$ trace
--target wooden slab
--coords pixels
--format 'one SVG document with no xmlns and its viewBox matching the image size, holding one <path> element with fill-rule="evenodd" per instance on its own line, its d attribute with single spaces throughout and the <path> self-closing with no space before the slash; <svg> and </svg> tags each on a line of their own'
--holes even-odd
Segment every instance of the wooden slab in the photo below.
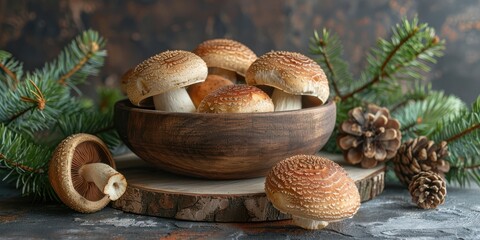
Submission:
<svg viewBox="0 0 480 240">
<path fill-rule="evenodd" d="M 207 180 L 185 177 L 157 170 L 135 156 L 131 155 L 117 158 L 117 167 L 121 173 L 125 175 L 128 185 L 126 192 L 120 199 L 112 203 L 112 207 L 125 211 L 139 214 L 195 221 L 224 222 L 248 222 L 267 221 L 289 219 L 290 216 L 281 213 L 273 207 L 266 197 L 264 190 L 264 177 L 244 180 Z M 384 188 L 384 164 L 372 169 L 363 169 L 343 164 L 343 159 L 341 155 L 334 155 L 324 153 L 320 154 L 341 164 L 355 181 L 363 202 L 373 198 L 382 192 Z"/>
</svg>

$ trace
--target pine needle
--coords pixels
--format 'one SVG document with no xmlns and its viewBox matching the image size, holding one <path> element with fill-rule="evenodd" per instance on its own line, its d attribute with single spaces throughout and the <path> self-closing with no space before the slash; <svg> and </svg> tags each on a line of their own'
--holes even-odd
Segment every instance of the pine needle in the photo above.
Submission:
<svg viewBox="0 0 480 240">
<path fill-rule="evenodd" d="M 54 150 L 58 143 L 70 134 L 82 132 L 95 134 L 104 140 L 111 149 L 122 144 L 112 127 L 113 123 L 111 105 L 107 106 L 110 110 L 102 112 L 93 105 L 93 101 L 81 98 L 77 85 L 83 83 L 90 76 L 97 74 L 104 61 L 106 55 L 105 42 L 96 31 L 88 30 L 76 38 L 62 51 L 57 59 L 42 68 L 23 74 L 23 65 L 6 52 L 0 51 L 0 105 L 0 170 L 2 180 L 14 183 L 17 188 L 22 190 L 22 194 L 45 200 L 56 199 L 56 195 L 50 185 L 47 174 L 49 161 Z M 112 97 L 111 101 L 119 100 Z"/>
</svg>

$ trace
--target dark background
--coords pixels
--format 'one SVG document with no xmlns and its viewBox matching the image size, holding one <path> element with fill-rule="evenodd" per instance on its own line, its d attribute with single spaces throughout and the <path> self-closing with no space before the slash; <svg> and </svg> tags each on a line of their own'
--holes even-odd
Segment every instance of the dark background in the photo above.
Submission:
<svg viewBox="0 0 480 240">
<path fill-rule="evenodd" d="M 0 48 L 13 53 L 16 58 L 24 62 L 27 70 L 41 67 L 45 61 L 51 61 L 71 39 L 84 29 L 91 28 L 100 32 L 108 41 L 107 47 L 109 55 L 100 77 L 93 79 L 94 83 L 118 87 L 118 80 L 122 73 L 150 56 L 168 49 L 178 49 L 191 50 L 199 43 L 209 38 L 227 37 L 243 42 L 259 55 L 272 50 L 284 50 L 297 51 L 308 55 L 308 43 L 313 31 L 325 27 L 339 34 L 345 46 L 345 57 L 351 64 L 351 68 L 357 76 L 363 68 L 366 53 L 379 37 L 388 37 L 392 26 L 400 21 L 403 16 L 411 17 L 417 14 L 422 22 L 427 22 L 436 29 L 439 36 L 447 41 L 447 50 L 428 76 L 432 80 L 434 88 L 443 89 L 448 93 L 456 94 L 469 104 L 480 94 L 480 1 L 466 0 L 441 0 L 433 1 L 393 0 L 389 1 L 369 0 L 362 1 L 340 0 L 245 0 L 231 1 L 225 0 L 125 1 L 119 0 L 101 1 L 91 0 L 79 1 L 75 0 L 63 1 L 43 0 L 39 1 L 9 0 L 0 2 Z"/>
</svg>

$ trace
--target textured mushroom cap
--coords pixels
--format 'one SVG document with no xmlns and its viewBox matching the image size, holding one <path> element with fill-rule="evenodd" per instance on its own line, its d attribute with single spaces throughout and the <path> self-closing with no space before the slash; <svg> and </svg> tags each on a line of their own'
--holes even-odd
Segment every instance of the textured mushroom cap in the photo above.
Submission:
<svg viewBox="0 0 480 240">
<path fill-rule="evenodd" d="M 288 213 L 294 216 L 320 221 L 336 221 L 351 217 L 356 213 L 360 205 L 360 198 L 358 190 L 354 182 L 340 165 L 332 161 L 322 157 L 311 155 L 296 155 L 277 163 L 267 175 L 265 185 L 265 190 L 268 198 L 276 208 L 285 213 Z"/>
<path fill-rule="evenodd" d="M 239 42 L 233 40 L 225 39 L 214 39 L 201 42 L 193 52 L 202 58 L 206 63 L 208 67 L 215 67 L 233 71 L 242 76 L 244 76 L 248 68 L 257 58 L 256 54 L 249 48 L 243 44 Z"/>
<path fill-rule="evenodd" d="M 90 163 L 101 162 L 109 165 L 115 169 L 115 164 L 111 155 L 106 145 L 98 137 L 88 134 L 82 134 L 73 135 L 63 140 L 57 147 L 50 162 L 49 169 L 49 180 L 55 192 L 64 204 L 77 211 L 86 213 L 98 211 L 107 205 L 110 201 L 108 195 L 103 194 L 94 183 L 86 182 L 83 178 L 79 176 L 79 169 L 84 165 Z"/>
<path fill-rule="evenodd" d="M 245 78 L 248 85 L 266 85 L 271 86 L 293 95 L 309 95 L 318 97 L 324 104 L 329 96 L 329 84 L 324 72 L 316 62 L 309 58 L 299 53 L 280 51 L 272 51 L 258 58 L 248 69 Z"/>
<path fill-rule="evenodd" d="M 136 66 L 131 78 L 127 84 L 127 93 L 128 97 L 133 104 L 139 106 L 144 106 L 144 100 L 150 97 L 172 90 L 188 86 L 198 82 L 204 81 L 208 73 L 208 69 L 205 62 L 198 56 L 190 52 L 179 50 L 173 51 L 166 51 L 151 57 Z"/>
<path fill-rule="evenodd" d="M 205 97 L 201 102 L 197 110 L 198 112 L 211 113 L 239 113 L 262 112 L 274 112 L 274 106 L 272 101 L 268 95 L 257 87 L 245 85 L 228 85 L 220 88 Z"/>
<path fill-rule="evenodd" d="M 230 85 L 234 84 L 228 79 L 218 75 L 209 74 L 204 82 L 194 84 L 188 87 L 187 91 L 190 96 L 191 99 L 195 106 L 198 107 L 200 103 L 207 95 L 216 90 L 224 86 Z"/>
<path fill-rule="evenodd" d="M 128 81 L 132 78 L 134 70 L 133 68 L 132 68 L 128 70 L 122 75 L 121 79 L 120 86 L 122 93 L 126 94 L 127 92 L 127 85 Z"/>
</svg>

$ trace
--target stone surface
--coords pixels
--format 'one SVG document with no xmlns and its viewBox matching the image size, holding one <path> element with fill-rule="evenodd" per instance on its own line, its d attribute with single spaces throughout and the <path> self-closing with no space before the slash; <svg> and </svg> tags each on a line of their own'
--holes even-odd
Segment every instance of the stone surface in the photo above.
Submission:
<svg viewBox="0 0 480 240">
<path fill-rule="evenodd" d="M 30 199 L 18 197 L 18 191 L 2 184 L 0 188 L 0 239 L 138 239 L 297 239 L 416 239 L 478 239 L 480 235 L 480 225 L 478 221 L 480 217 L 480 189 L 476 188 L 464 189 L 449 187 L 446 203 L 435 210 L 420 210 L 411 201 L 407 190 L 399 185 L 388 184 L 384 192 L 373 200 L 363 203 L 359 211 L 353 218 L 340 222 L 330 224 L 326 229 L 319 231 L 311 231 L 292 226 L 289 221 L 282 221 L 255 223 L 214 223 L 179 221 L 162 218 L 143 216 L 125 213 L 108 207 L 99 212 L 91 214 L 82 214 L 74 212 L 63 205 L 52 203 L 32 203 Z"/>
</svg>

